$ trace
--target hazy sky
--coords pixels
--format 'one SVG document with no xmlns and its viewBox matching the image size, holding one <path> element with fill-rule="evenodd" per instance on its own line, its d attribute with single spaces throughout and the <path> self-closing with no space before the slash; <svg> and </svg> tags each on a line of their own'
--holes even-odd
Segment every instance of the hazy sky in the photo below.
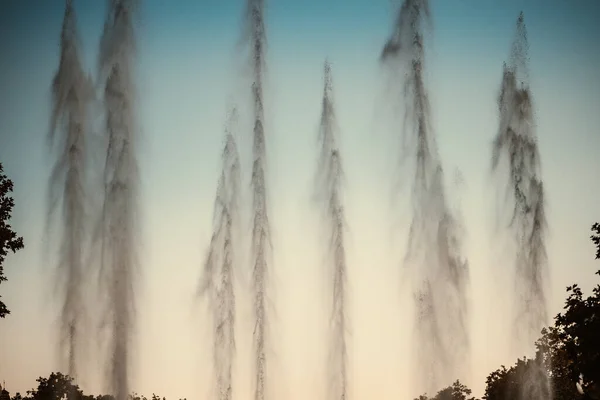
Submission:
<svg viewBox="0 0 600 400">
<path fill-rule="evenodd" d="M 408 288 L 400 286 L 400 264 L 409 210 L 391 204 L 394 133 L 385 112 L 384 79 L 377 58 L 390 30 L 395 9 L 385 0 L 272 0 L 268 2 L 268 86 L 266 90 L 266 126 L 271 213 L 274 236 L 274 298 L 278 312 L 273 325 L 271 383 L 272 397 L 289 399 L 324 398 L 327 285 L 315 207 L 310 193 L 317 155 L 316 142 L 322 90 L 322 62 L 327 55 L 331 58 L 347 182 L 348 250 L 352 330 L 349 341 L 351 398 L 408 398 L 415 395 L 409 381 L 411 318 Z M 464 381 L 481 396 L 487 373 L 516 359 L 509 346 L 510 263 L 500 256 L 504 250 L 494 227 L 493 183 L 490 178 L 491 141 L 497 130 L 496 103 L 503 61 L 507 58 L 517 16 L 523 8 L 530 39 L 531 69 L 550 231 L 548 246 L 552 284 L 549 313 L 554 316 L 562 307 L 565 286 L 576 281 L 589 291 L 597 268 L 589 236 L 591 223 L 599 220 L 600 120 L 600 3 L 596 0 L 558 1 L 433 0 L 434 31 L 428 49 L 427 69 L 434 125 L 449 184 L 459 168 L 466 182 L 458 193 L 466 230 L 465 249 L 472 269 L 472 372 Z M 238 44 L 243 2 L 230 0 L 164 1 L 143 1 L 140 19 L 138 84 L 139 116 L 144 131 L 141 146 L 143 232 L 141 243 L 143 282 L 138 297 L 139 324 L 133 389 L 149 396 L 153 392 L 169 397 L 206 398 L 210 392 L 210 320 L 204 306 L 192 303 L 211 229 L 212 203 L 216 185 L 226 105 L 232 100 L 245 107 L 249 101 Z M 62 367 L 55 353 L 57 304 L 53 301 L 52 260 L 43 237 L 46 183 L 51 162 L 45 142 L 49 112 L 50 81 L 58 65 L 58 42 L 64 7 L 62 0 L 3 1 L 0 13 L 0 159 L 15 184 L 13 227 L 25 238 L 26 249 L 7 257 L 5 272 L 9 280 L 0 286 L 0 294 L 13 313 L 0 323 L 0 377 L 12 393 L 34 388 L 36 379 Z M 251 398 L 249 351 L 252 323 L 246 295 L 248 272 L 239 277 L 238 365 L 235 374 L 237 399 Z M 95 58 L 104 18 L 104 1 L 76 1 L 87 70 L 96 71 Z M 81 384 L 86 391 L 101 392 L 101 363 L 92 346 Z M 240 142 L 245 170 L 243 187 L 248 188 L 250 127 L 242 124 Z M 249 237 L 248 216 L 242 236 Z"/>
</svg>

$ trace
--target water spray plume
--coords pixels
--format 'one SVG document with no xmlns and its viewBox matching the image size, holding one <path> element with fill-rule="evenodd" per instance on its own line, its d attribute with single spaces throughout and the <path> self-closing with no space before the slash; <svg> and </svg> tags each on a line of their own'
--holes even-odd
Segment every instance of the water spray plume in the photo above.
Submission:
<svg viewBox="0 0 600 400">
<path fill-rule="evenodd" d="M 138 127 L 136 121 L 134 75 L 135 42 L 133 22 L 138 3 L 133 0 L 109 0 L 99 57 L 100 75 L 104 85 L 105 130 L 108 143 L 104 174 L 104 198 L 101 222 L 101 274 L 106 302 L 105 323 L 109 331 L 109 362 L 108 381 L 110 389 L 117 400 L 126 400 L 129 394 L 130 384 L 131 347 L 135 320 L 135 289 L 137 285 L 138 259 L 137 249 L 139 201 L 139 172 L 137 158 L 137 139 Z"/>
<path fill-rule="evenodd" d="M 522 13 L 517 22 L 517 35 L 513 44 L 511 62 L 504 65 L 501 89 L 498 101 L 500 126 L 493 144 L 492 167 L 494 173 L 505 178 L 506 189 L 510 194 L 510 201 L 505 205 L 511 209 L 509 227 L 517 243 L 516 270 L 516 281 L 519 295 L 516 306 L 517 310 L 514 326 L 518 338 L 528 345 L 534 342 L 543 327 L 547 322 L 546 297 L 544 290 L 544 279 L 547 273 L 547 265 L 545 241 L 546 231 L 546 220 L 544 210 L 544 194 L 541 179 L 540 157 L 536 138 L 532 99 L 525 69 L 527 60 L 527 37 Z M 506 169 L 502 169 L 502 161 L 506 162 Z"/>
<path fill-rule="evenodd" d="M 512 326 L 515 347 L 524 352 L 538 337 L 542 328 L 547 325 L 548 317 L 546 294 L 548 267 L 545 241 L 547 229 L 543 184 L 541 178 L 541 166 L 536 134 L 532 95 L 529 86 L 528 53 L 528 39 L 523 13 L 518 16 L 515 40 L 512 45 L 510 61 L 504 64 L 501 87 L 498 100 L 499 128 L 493 143 L 492 154 L 492 171 L 501 181 L 507 191 L 509 201 L 504 205 L 512 212 L 507 225 L 516 245 L 515 270 L 515 316 Z"/>
<path fill-rule="evenodd" d="M 86 233 L 86 177 L 88 170 L 88 155 L 86 150 L 88 125 L 88 106 L 93 97 L 93 87 L 89 77 L 85 74 L 80 60 L 79 41 L 75 11 L 71 0 L 67 0 L 65 10 L 60 40 L 60 57 L 59 66 L 52 83 L 52 96 L 51 115 L 48 138 L 51 151 L 57 146 L 56 160 L 49 179 L 48 218 L 55 213 L 57 204 L 62 203 L 61 240 L 56 278 L 62 300 L 62 306 L 60 312 L 61 334 L 61 348 L 67 355 L 69 376 L 76 378 L 80 370 L 79 359 L 82 336 L 82 325 L 85 314 L 82 292 L 89 271 L 83 261 Z"/>
<path fill-rule="evenodd" d="M 266 36 L 264 18 L 265 0 L 247 0 L 246 6 L 244 38 L 247 42 L 249 49 L 250 62 L 252 69 L 252 83 L 253 115 L 254 124 L 253 131 L 253 160 L 251 184 L 252 190 L 253 227 L 252 232 L 252 276 L 254 300 L 254 311 L 255 321 L 254 336 L 255 400 L 265 400 L 267 362 L 266 347 L 268 340 L 268 333 L 267 296 L 266 292 L 269 273 L 269 255 L 272 248 L 270 227 L 267 204 L 267 190 L 265 174 L 266 162 L 266 151 L 264 125 L 263 77 L 265 64 Z"/>
<path fill-rule="evenodd" d="M 422 390 L 432 393 L 466 372 L 470 347 L 468 329 L 468 307 L 467 296 L 469 275 L 467 262 L 461 254 L 460 222 L 449 210 L 444 185 L 444 175 L 435 137 L 430 120 L 430 106 L 424 78 L 424 29 L 432 22 L 428 0 L 405 0 L 401 5 L 393 27 L 393 32 L 385 44 L 380 57 L 380 61 L 405 77 L 401 85 L 395 80 L 389 84 L 404 96 L 404 113 L 401 159 L 412 159 L 414 163 L 412 191 L 412 219 L 410 227 L 405 265 L 411 267 L 416 313 L 414 341 L 418 353 L 417 358 L 416 380 Z"/>
<path fill-rule="evenodd" d="M 236 112 L 234 108 L 229 116 L 225 136 L 225 143 L 222 155 L 222 170 L 218 184 L 213 214 L 213 232 L 204 265 L 204 271 L 198 293 L 209 300 L 213 318 L 214 339 L 213 348 L 213 364 L 218 395 L 217 400 L 232 400 L 232 366 L 235 353 L 235 318 L 234 267 L 236 262 L 234 232 L 238 223 L 238 216 L 240 177 L 240 167 L 237 147 L 232 128 L 236 120 Z"/>
<path fill-rule="evenodd" d="M 325 60 L 324 71 L 324 88 L 321 117 L 319 129 L 319 139 L 321 148 L 318 165 L 317 176 L 317 193 L 323 202 L 324 220 L 324 227 L 330 238 L 327 248 L 328 252 L 328 263 L 332 273 L 332 303 L 331 326 L 330 359 L 330 394 L 332 400 L 347 400 L 348 383 L 347 374 L 347 353 L 346 336 L 348 320 L 347 316 L 346 287 L 347 275 L 346 256 L 344 244 L 345 214 L 341 199 L 341 186 L 343 175 L 342 163 L 337 141 L 338 134 L 333 97 L 333 84 L 330 64 Z"/>
</svg>

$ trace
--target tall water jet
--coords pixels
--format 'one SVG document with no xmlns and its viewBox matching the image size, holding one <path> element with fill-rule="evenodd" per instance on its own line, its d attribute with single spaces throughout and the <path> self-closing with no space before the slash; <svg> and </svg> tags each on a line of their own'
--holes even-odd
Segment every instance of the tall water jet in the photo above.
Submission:
<svg viewBox="0 0 600 400">
<path fill-rule="evenodd" d="M 88 156 L 86 148 L 89 115 L 87 109 L 93 94 L 93 86 L 88 76 L 84 73 L 80 59 L 80 41 L 77 28 L 76 16 L 72 0 L 66 0 L 65 10 L 60 39 L 60 62 L 52 83 L 52 95 L 51 114 L 48 138 L 50 150 L 59 147 L 49 180 L 48 217 L 54 215 L 57 204 L 62 203 L 60 247 L 56 274 L 62 305 L 60 312 L 61 347 L 68 360 L 68 375 L 76 379 L 79 371 L 79 353 L 82 337 L 81 326 L 85 311 L 82 293 L 85 277 L 89 275 L 89 269 L 85 268 L 83 257 L 86 234 L 86 176 L 88 172 Z"/>
<path fill-rule="evenodd" d="M 324 228 L 330 240 L 327 247 L 328 255 L 328 265 L 332 273 L 332 300 L 330 353 L 329 366 L 330 378 L 329 382 L 330 398 L 334 400 L 345 400 L 347 396 L 347 357 L 346 334 L 347 330 L 346 293 L 347 270 L 344 243 L 345 214 L 341 198 L 341 187 L 343 175 L 343 169 L 340 153 L 337 142 L 338 130 L 333 99 L 333 84 L 330 64 L 325 60 L 324 71 L 324 88 L 321 117 L 319 129 L 320 154 L 318 163 L 316 193 L 322 200 L 324 215 Z"/>
<path fill-rule="evenodd" d="M 101 223 L 101 276 L 106 297 L 105 322 L 109 332 L 109 360 L 108 383 L 117 400 L 127 400 L 130 388 L 130 375 L 131 347 L 134 324 L 134 297 L 137 280 L 138 257 L 137 250 L 139 199 L 139 171 L 137 157 L 137 136 L 139 128 L 136 120 L 134 76 L 134 57 L 135 53 L 134 18 L 138 6 L 136 0 L 109 0 L 107 16 L 101 41 L 99 58 L 100 76 L 104 86 L 103 99 L 105 118 L 105 130 L 108 142 L 104 173 L 104 196 Z"/>
<path fill-rule="evenodd" d="M 532 344 L 538 339 L 541 330 L 548 322 L 546 294 L 547 287 L 548 267 L 545 242 L 547 229 L 540 159 L 537 141 L 532 95 L 529 85 L 528 56 L 528 39 L 523 13 L 518 16 L 516 34 L 512 46 L 510 61 L 504 64 L 500 93 L 498 99 L 499 127 L 493 143 L 492 156 L 492 171 L 499 179 L 499 183 L 506 191 L 506 202 L 502 205 L 511 212 L 507 226 L 516 244 L 515 269 L 515 313 L 512 327 L 517 351 L 522 352 L 533 349 Z"/>
<path fill-rule="evenodd" d="M 213 364 L 218 400 L 232 400 L 232 367 L 235 350 L 235 314 L 234 267 L 236 262 L 235 251 L 235 231 L 238 223 L 239 209 L 240 165 L 236 142 L 232 129 L 233 125 L 236 121 L 236 112 L 234 108 L 229 116 L 225 134 L 225 143 L 222 154 L 222 170 L 218 184 L 213 213 L 213 232 L 204 264 L 203 276 L 199 288 L 199 294 L 209 300 L 213 318 Z"/>
<path fill-rule="evenodd" d="M 443 182 L 443 171 L 434 133 L 430 121 L 430 106 L 424 79 L 424 42 L 425 24 L 431 24 L 429 0 L 404 0 L 398 12 L 392 32 L 381 53 L 381 62 L 403 77 L 403 81 L 398 79 L 391 80 L 389 85 L 404 96 L 404 116 L 402 139 L 404 153 L 401 158 L 413 160 L 411 197 L 412 201 L 412 218 L 404 263 L 412 274 L 416 313 L 414 340 L 417 351 L 416 358 L 415 380 L 419 385 L 418 390 L 433 393 L 465 373 L 468 366 L 469 347 L 467 288 L 469 276 L 468 263 L 461 255 L 459 228 L 461 224 L 449 210 Z"/>
<path fill-rule="evenodd" d="M 252 198 L 253 220 L 251 253 L 252 257 L 252 280 L 253 284 L 255 325 L 254 334 L 255 400 L 264 400 L 265 395 L 267 362 L 266 351 L 266 346 L 268 339 L 268 325 L 267 304 L 268 300 L 266 292 L 269 270 L 269 256 L 272 249 L 270 226 L 267 203 L 267 189 L 265 176 L 266 160 L 266 150 L 264 126 L 264 115 L 263 86 L 265 63 L 266 39 L 264 16 L 265 0 L 247 0 L 245 14 L 244 38 L 249 46 L 249 53 L 252 72 L 252 81 L 253 117 L 254 122 L 253 133 L 253 160 L 251 184 L 252 188 Z"/>
</svg>

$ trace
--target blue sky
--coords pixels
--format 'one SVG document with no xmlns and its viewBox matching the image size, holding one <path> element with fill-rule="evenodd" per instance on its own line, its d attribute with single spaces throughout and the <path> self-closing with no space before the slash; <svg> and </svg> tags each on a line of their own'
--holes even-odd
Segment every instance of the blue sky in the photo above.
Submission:
<svg viewBox="0 0 600 400">
<path fill-rule="evenodd" d="M 394 158 L 394 129 L 383 112 L 385 79 L 377 59 L 394 20 L 394 2 L 366 0 L 297 1 L 267 1 L 268 68 L 266 95 L 269 176 L 275 246 L 274 260 L 279 316 L 273 329 L 281 334 L 273 344 L 277 357 L 275 394 L 293 399 L 322 395 L 322 358 L 323 304 L 316 293 L 325 293 L 316 215 L 311 199 L 311 184 L 317 157 L 316 136 L 322 88 L 322 62 L 327 55 L 333 63 L 335 94 L 347 177 L 346 196 L 350 234 L 348 246 L 354 329 L 351 343 L 353 379 L 351 393 L 356 399 L 377 393 L 390 397 L 417 395 L 407 388 L 410 309 L 399 297 L 399 264 L 405 234 L 391 234 L 393 226 L 406 224 L 409 212 L 397 206 L 397 215 L 390 217 L 391 165 Z M 550 229 L 549 252 L 553 292 L 549 302 L 552 316 L 561 309 L 565 286 L 577 280 L 587 289 L 596 268 L 588 235 L 591 223 L 599 219 L 600 171 L 600 47 L 600 1 L 558 1 L 432 0 L 434 27 L 428 49 L 427 70 L 434 125 L 449 183 L 456 167 L 466 178 L 460 197 L 467 233 L 465 251 L 471 263 L 473 288 L 473 373 L 464 379 L 480 395 L 488 372 L 515 359 L 501 341 L 508 333 L 507 288 L 497 276 L 508 269 L 492 234 L 493 192 L 489 177 L 491 141 L 497 129 L 496 100 L 503 62 L 508 56 L 516 18 L 522 8 L 529 33 L 532 77 Z M 208 239 L 226 105 L 233 100 L 247 112 L 248 92 L 238 46 L 243 1 L 142 1 L 138 72 L 139 117 L 143 131 L 141 147 L 143 232 L 141 236 L 144 289 L 139 295 L 140 335 L 135 390 L 148 394 L 154 391 L 170 398 L 206 396 L 210 379 L 205 311 L 192 307 L 191 299 Z M 36 377 L 58 369 L 61 364 L 48 344 L 54 342 L 56 312 L 48 283 L 53 258 L 43 237 L 44 197 L 51 157 L 45 145 L 51 80 L 58 63 L 58 43 L 63 11 L 61 0 L 6 1 L 0 15 L 0 160 L 15 184 L 14 227 L 25 237 L 26 249 L 7 258 L 2 296 L 14 313 L 0 324 L 0 375 L 12 392 L 32 388 Z M 93 74 L 104 14 L 104 2 L 80 0 L 76 2 L 86 66 Z M 241 340 L 238 391 L 249 395 L 248 349 L 246 335 Z M 83 385 L 91 391 L 101 391 L 98 368 L 91 363 Z M 244 165 L 248 165 L 249 130 L 242 125 L 240 140 Z M 250 322 L 242 304 L 240 336 Z"/>
</svg>

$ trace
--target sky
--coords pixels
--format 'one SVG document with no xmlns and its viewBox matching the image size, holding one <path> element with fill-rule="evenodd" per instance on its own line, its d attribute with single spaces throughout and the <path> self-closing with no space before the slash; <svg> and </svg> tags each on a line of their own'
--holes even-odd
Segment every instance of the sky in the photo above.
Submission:
<svg viewBox="0 0 600 400">
<path fill-rule="evenodd" d="M 312 186 L 317 157 L 317 129 L 321 106 L 323 61 L 327 56 L 332 62 L 335 96 L 346 175 L 344 199 L 347 213 L 350 302 L 350 396 L 354 399 L 416 397 L 410 381 L 412 319 L 409 289 L 401 284 L 401 263 L 410 213 L 392 196 L 398 129 L 389 115 L 394 109 L 386 93 L 386 79 L 377 58 L 391 29 L 396 5 L 385 0 L 269 0 L 267 4 L 267 79 L 265 97 L 269 198 L 273 231 L 272 296 L 277 312 L 271 327 L 270 396 L 293 400 L 326 397 L 325 368 L 328 279 Z M 503 64 L 508 55 L 518 13 L 523 9 L 530 39 L 530 66 L 549 222 L 550 316 L 562 310 L 566 286 L 576 282 L 589 292 L 598 266 L 589 237 L 591 224 L 599 219 L 600 79 L 600 2 L 595 0 L 565 1 L 432 0 L 433 28 L 428 42 L 426 66 L 434 126 L 450 192 L 462 211 L 465 234 L 464 248 L 471 267 L 470 373 L 461 379 L 480 397 L 488 373 L 517 359 L 510 346 L 511 264 L 505 250 L 506 232 L 494 226 L 494 182 L 490 174 L 491 143 L 497 128 L 496 102 Z M 140 144 L 142 233 L 139 238 L 142 274 L 137 300 L 138 319 L 134 364 L 133 390 L 149 395 L 153 392 L 169 398 L 207 398 L 211 393 L 210 319 L 205 306 L 194 297 L 211 231 L 211 218 L 227 106 L 238 103 L 242 117 L 238 139 L 242 157 L 245 201 L 249 199 L 250 142 L 248 69 L 240 44 L 243 1 L 221 0 L 143 1 L 138 25 L 137 92 L 142 137 Z M 56 0 L 4 0 L 0 12 L 0 160 L 15 185 L 12 225 L 24 238 L 26 249 L 7 257 L 1 293 L 12 314 L 0 322 L 0 378 L 12 393 L 34 388 L 36 378 L 65 367 L 56 350 L 58 304 L 52 279 L 56 245 L 44 233 L 46 184 L 53 158 L 46 145 L 52 77 L 58 66 L 58 44 L 64 4 Z M 248 294 L 249 266 L 243 259 L 238 269 L 238 348 L 234 379 L 237 399 L 251 398 L 250 353 L 252 325 Z M 86 67 L 94 76 L 105 2 L 75 1 Z M 86 392 L 101 393 L 103 368 L 100 347 L 92 341 L 80 383 Z M 250 218 L 246 215 L 241 237 L 248 242 Z M 462 174 L 463 185 L 455 185 L 456 170 Z"/>
</svg>

